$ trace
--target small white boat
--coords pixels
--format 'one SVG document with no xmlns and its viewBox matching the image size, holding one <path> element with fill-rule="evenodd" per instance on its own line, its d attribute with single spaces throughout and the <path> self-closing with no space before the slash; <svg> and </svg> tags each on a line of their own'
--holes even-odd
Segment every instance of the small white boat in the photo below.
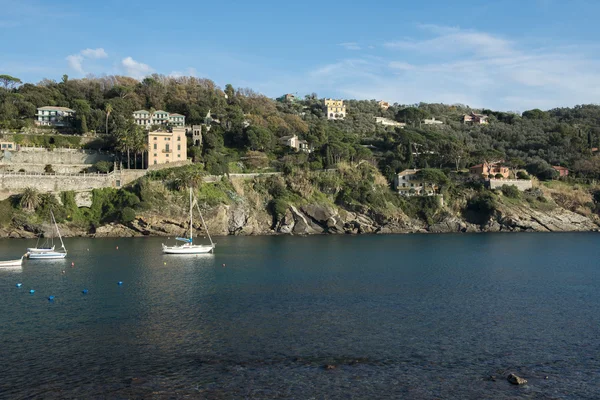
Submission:
<svg viewBox="0 0 600 400">
<path fill-rule="evenodd" d="M 17 260 L 1 261 L 0 262 L 0 268 L 7 267 L 21 267 L 22 265 L 23 260 L 24 256 L 21 257 L 21 258 Z"/>
<path fill-rule="evenodd" d="M 162 243 L 162 251 L 166 254 L 205 254 L 213 252 L 215 247 L 215 243 L 213 243 L 200 210 L 197 202 L 195 198 L 193 198 L 192 189 L 189 189 L 190 201 L 190 221 L 189 238 L 184 238 L 178 237 L 175 239 L 186 243 L 180 245 L 168 246 Z M 204 228 L 210 241 L 210 245 L 206 244 L 193 244 L 193 208 L 195 204 L 199 214 Z"/>
<path fill-rule="evenodd" d="M 55 251 L 55 247 L 52 243 L 52 247 L 47 249 L 41 248 L 32 248 L 28 249 L 27 256 L 30 259 L 64 259 L 67 255 L 67 251 L 65 247 L 56 221 L 52 211 L 51 212 L 51 220 L 57 233 L 61 243 L 61 248 L 59 251 Z"/>
</svg>

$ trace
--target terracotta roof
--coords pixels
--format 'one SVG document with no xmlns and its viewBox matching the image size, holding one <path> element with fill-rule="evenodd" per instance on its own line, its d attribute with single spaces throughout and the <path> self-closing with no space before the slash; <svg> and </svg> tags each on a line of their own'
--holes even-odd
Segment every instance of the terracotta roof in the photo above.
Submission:
<svg viewBox="0 0 600 400">
<path fill-rule="evenodd" d="M 568 168 L 560 166 L 552 166 L 552 168 L 558 171 L 559 171 L 563 170 L 561 171 L 567 170 L 568 172 Z"/>
<path fill-rule="evenodd" d="M 38 110 L 50 110 L 67 111 L 73 112 L 75 111 L 67 107 L 53 106 L 45 106 L 43 107 L 39 107 Z"/>
</svg>

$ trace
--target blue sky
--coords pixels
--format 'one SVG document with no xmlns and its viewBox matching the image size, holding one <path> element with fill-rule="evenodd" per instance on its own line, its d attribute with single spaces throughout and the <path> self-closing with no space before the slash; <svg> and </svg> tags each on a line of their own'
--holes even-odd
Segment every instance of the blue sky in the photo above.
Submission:
<svg viewBox="0 0 600 400">
<path fill-rule="evenodd" d="M 64 73 L 74 78 L 88 75 L 117 74 L 140 78 L 154 72 L 169 75 L 193 75 L 214 80 L 220 87 L 230 82 L 236 87 L 248 87 L 272 97 L 287 93 L 305 94 L 315 92 L 321 97 L 379 99 L 406 104 L 425 102 L 461 103 L 473 106 L 515 111 L 600 102 L 600 27 L 597 23 L 600 1 L 594 0 L 412 1 L 333 2 L 308 0 L 292 2 L 270 1 L 113 0 L 95 1 L 69 0 L 0 0 L 0 34 L 3 44 L 0 54 L 0 74 L 10 74 L 28 82 L 37 82 L 44 78 L 59 80 Z"/>
</svg>

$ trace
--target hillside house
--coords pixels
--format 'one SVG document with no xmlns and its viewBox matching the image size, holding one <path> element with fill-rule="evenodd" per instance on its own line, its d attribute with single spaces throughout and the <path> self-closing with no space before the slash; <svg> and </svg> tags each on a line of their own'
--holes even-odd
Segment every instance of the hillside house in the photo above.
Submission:
<svg viewBox="0 0 600 400">
<path fill-rule="evenodd" d="M 508 167 L 504 166 L 499 163 L 491 163 L 486 162 L 470 167 L 470 172 L 476 175 L 480 175 L 487 179 L 495 177 L 497 174 L 501 174 L 505 180 L 506 179 L 509 178 L 510 171 Z"/>
<path fill-rule="evenodd" d="M 443 122 L 439 120 L 436 120 L 434 116 L 433 118 L 429 119 L 425 119 L 421 122 L 425 125 L 439 125 L 443 124 Z"/>
<path fill-rule="evenodd" d="M 302 151 L 308 153 L 312 152 L 312 149 L 306 140 L 301 140 L 295 135 L 291 135 L 289 136 L 285 136 L 280 138 L 279 140 L 281 144 L 292 148 L 298 151 Z"/>
<path fill-rule="evenodd" d="M 566 167 L 558 166 L 552 166 L 552 168 L 558 172 L 560 178 L 561 177 L 565 177 L 569 175 L 569 171 Z"/>
<path fill-rule="evenodd" d="M 35 124 L 42 126 L 49 126 L 62 127 L 71 125 L 71 120 L 75 113 L 75 111 L 71 109 L 66 107 L 50 106 L 44 106 L 37 109 Z"/>
<path fill-rule="evenodd" d="M 146 127 L 149 127 L 153 125 L 167 125 L 181 127 L 185 126 L 185 116 L 180 114 L 175 113 L 171 113 L 162 110 L 158 110 L 152 113 L 148 111 L 144 110 L 138 110 L 133 112 L 134 122 L 138 125 Z"/>
<path fill-rule="evenodd" d="M 344 105 L 343 100 L 325 99 L 324 101 L 324 105 L 327 117 L 327 119 L 331 120 L 344 119 L 346 116 L 346 106 Z"/>
<path fill-rule="evenodd" d="M 391 126 L 403 128 L 406 126 L 406 123 L 398 122 L 387 118 L 381 117 L 375 117 L 375 122 L 382 125 L 387 126 Z"/>
<path fill-rule="evenodd" d="M 175 127 L 170 130 L 148 132 L 148 165 L 165 164 L 175 162 L 183 161 L 187 160 L 187 147 L 186 132 L 184 128 Z"/>
<path fill-rule="evenodd" d="M 379 107 L 383 110 L 387 110 L 390 106 L 389 102 L 388 102 L 381 100 L 378 103 Z"/>
<path fill-rule="evenodd" d="M 276 99 L 277 101 L 282 102 L 294 102 L 298 99 L 297 98 L 294 94 L 284 94 L 284 95 Z"/>
<path fill-rule="evenodd" d="M 472 113 L 463 116 L 463 123 L 476 124 L 488 124 L 488 117 L 484 115 L 480 114 Z"/>
<path fill-rule="evenodd" d="M 435 195 L 438 188 L 435 184 L 420 180 L 417 174 L 420 169 L 408 169 L 396 174 L 394 181 L 394 185 L 399 195 L 408 197 L 413 196 L 431 196 Z"/>
</svg>

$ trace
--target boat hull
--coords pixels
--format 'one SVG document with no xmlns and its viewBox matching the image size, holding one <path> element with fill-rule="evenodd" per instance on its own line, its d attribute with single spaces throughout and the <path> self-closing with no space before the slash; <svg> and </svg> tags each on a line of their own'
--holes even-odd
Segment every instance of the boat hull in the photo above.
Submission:
<svg viewBox="0 0 600 400">
<path fill-rule="evenodd" d="M 30 253 L 26 256 L 30 259 L 62 259 L 66 258 L 67 254 L 68 253 L 51 252 L 47 252 L 43 253 L 41 252 L 39 253 Z"/>
<path fill-rule="evenodd" d="M 50 252 L 54 252 L 54 247 L 50 248 L 27 248 L 27 253 L 35 253 Z"/>
<path fill-rule="evenodd" d="M 207 245 L 193 245 L 171 246 L 165 246 L 164 243 L 162 249 L 164 254 L 205 254 L 213 252 L 215 246 Z"/>
<path fill-rule="evenodd" d="M 4 261 L 0 261 L 0 268 L 5 267 L 20 267 L 22 266 L 23 256 L 21 259 L 15 260 Z"/>
</svg>

